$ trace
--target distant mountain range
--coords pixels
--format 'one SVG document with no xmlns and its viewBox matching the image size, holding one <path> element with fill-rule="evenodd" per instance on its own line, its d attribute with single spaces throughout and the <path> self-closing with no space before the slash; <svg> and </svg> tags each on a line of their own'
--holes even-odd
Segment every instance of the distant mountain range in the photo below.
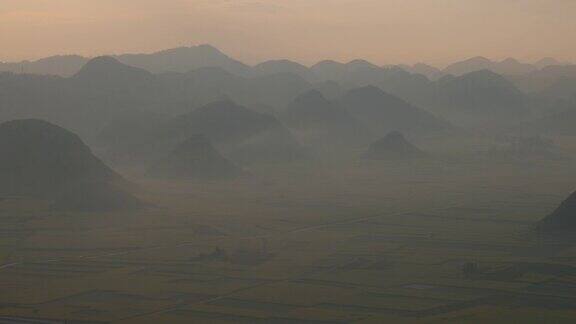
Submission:
<svg viewBox="0 0 576 324">
<path fill-rule="evenodd" d="M 147 70 L 152 73 L 175 72 L 185 72 L 205 67 L 220 67 L 237 74 L 241 75 L 250 71 L 250 67 L 229 57 L 214 47 L 207 45 L 198 45 L 200 46 L 182 47 L 169 49 L 149 54 L 132 54 L 110 55 L 125 64 Z M 25 61 L 13 63 L 0 63 L 0 71 L 7 71 L 19 73 L 44 74 L 50 74 L 64 76 L 71 76 L 78 72 L 81 67 L 88 62 L 91 58 L 74 55 L 62 55 L 45 58 L 35 61 Z"/>
<path fill-rule="evenodd" d="M 67 76 L 71 76 L 78 72 L 82 66 L 88 62 L 89 58 L 84 57 L 77 55 L 57 55 L 33 61 L 9 62 L 0 62 L 0 71 L 19 73 Z"/>
<path fill-rule="evenodd" d="M 489 70 L 481 70 L 455 77 L 451 75 L 443 77 L 436 84 L 436 97 L 429 102 L 432 110 L 447 118 L 456 124 L 475 127 L 479 126 L 483 127 L 489 125 L 503 127 L 508 124 L 519 121 L 529 116 L 530 112 L 527 107 L 528 98 L 511 82 L 502 76 Z"/>
<path fill-rule="evenodd" d="M 166 51 L 144 56 L 97 57 L 88 61 L 69 77 L 5 72 L 0 74 L 0 121 L 28 118 L 41 118 L 70 129 L 102 151 L 107 159 L 151 163 L 167 154 L 186 139 L 201 133 L 226 157 L 239 164 L 270 158 L 284 160 L 298 158 L 310 143 L 346 142 L 365 145 L 395 130 L 400 131 L 411 138 L 436 133 L 448 134 L 460 128 L 502 130 L 537 122 L 539 131 L 554 131 L 554 124 L 567 133 L 571 125 L 562 119 L 574 116 L 570 109 L 576 93 L 576 66 L 548 66 L 523 76 L 546 86 L 528 93 L 517 85 L 525 79 L 502 75 L 486 68 L 487 59 L 475 59 L 473 66 L 484 69 L 456 76 L 448 74 L 434 80 L 416 72 L 443 73 L 429 66 L 417 65 L 411 73 L 407 67 L 392 66 L 382 67 L 363 60 L 356 60 L 346 63 L 323 61 L 309 68 L 287 60 L 272 61 L 249 67 L 231 59 L 209 45 Z M 150 58 L 155 56 L 167 58 L 163 66 Z M 133 57 L 138 57 L 138 64 L 127 64 L 121 60 L 137 60 Z M 170 69 L 185 69 L 191 70 L 167 72 Z M 213 67 L 199 67 L 206 64 L 221 65 Z M 546 60 L 538 64 L 543 65 L 554 62 Z M 509 60 L 508 65 L 519 65 Z"/>
<path fill-rule="evenodd" d="M 451 74 L 457 76 L 481 70 L 488 70 L 505 75 L 515 75 L 528 73 L 538 69 L 535 65 L 520 62 L 512 58 L 497 62 L 490 60 L 484 57 L 475 57 L 463 61 L 454 63 L 450 65 L 442 71 L 446 74 Z"/>
<path fill-rule="evenodd" d="M 347 63 L 325 60 L 310 67 L 287 60 L 273 60 L 250 66 L 232 58 L 209 44 L 171 49 L 149 54 L 127 54 L 91 59 L 73 55 L 51 57 L 32 62 L 0 63 L 0 70 L 16 73 L 49 74 L 73 78 L 69 79 L 23 75 L 1 76 L 0 77 L 21 90 L 0 89 L 0 93 L 7 92 L 2 100 L 9 103 L 14 100 L 27 102 L 17 102 L 18 110 L 10 112 L 15 118 L 32 117 L 52 118 L 56 109 L 67 118 L 74 119 L 77 111 L 65 112 L 81 102 L 85 109 L 91 105 L 93 109 L 117 111 L 118 107 L 109 107 L 111 101 L 116 106 L 150 110 L 162 110 L 171 114 L 178 113 L 226 98 L 261 112 L 276 114 L 296 97 L 309 90 L 318 90 L 329 100 L 338 98 L 351 89 L 367 86 L 375 86 L 412 104 L 442 114 L 453 108 L 470 112 L 470 106 L 483 106 L 491 99 L 490 109 L 502 106 L 505 111 L 516 110 L 521 104 L 516 102 L 510 108 L 508 104 L 520 95 L 500 96 L 467 103 L 473 98 L 450 93 L 460 80 L 475 79 L 466 75 L 487 70 L 501 76 L 492 78 L 500 85 L 490 86 L 495 91 L 503 84 L 496 79 L 507 79 L 518 91 L 557 100 L 572 97 L 576 94 L 576 65 L 567 65 L 552 58 L 545 58 L 532 64 L 523 63 L 511 58 L 501 61 L 493 61 L 481 56 L 454 63 L 442 70 L 426 64 L 379 66 L 364 60 L 354 60 Z M 105 123 L 106 113 L 87 112 L 81 116 L 89 123 Z M 488 86 L 475 86 L 467 91 L 476 98 L 483 97 Z M 54 109 L 46 109 L 38 116 L 38 107 L 64 100 Z M 7 111 L 13 110 L 10 104 L 5 104 L 0 109 Z M 58 120 L 78 131 L 66 121 Z M 523 105 L 530 106 L 530 102 L 524 100 Z"/>
<path fill-rule="evenodd" d="M 341 63 L 333 61 L 322 61 L 310 67 L 288 60 L 271 60 L 252 66 L 243 63 L 225 54 L 213 46 L 204 44 L 196 46 L 174 48 L 147 54 L 130 54 L 110 55 L 121 62 L 154 73 L 177 72 L 185 72 L 208 67 L 217 67 L 239 76 L 264 75 L 283 73 L 291 73 L 297 75 L 310 82 L 321 80 L 342 80 L 355 71 L 367 71 L 375 69 L 379 66 L 363 60 L 356 60 L 346 63 Z M 560 62 L 553 58 L 545 58 L 533 63 L 523 63 L 513 58 L 509 58 L 502 61 L 495 61 L 482 57 L 475 57 L 450 64 L 444 70 L 422 63 L 418 63 L 414 65 L 399 65 L 395 66 L 411 73 L 423 75 L 430 79 L 435 80 L 447 74 L 458 76 L 472 72 L 486 69 L 505 76 L 519 76 L 538 71 L 549 66 L 557 66 L 570 65 L 565 62 Z M 65 76 L 70 76 L 76 73 L 90 58 L 77 55 L 60 55 L 40 59 L 35 61 L 10 62 L 0 63 L 0 71 L 6 71 L 18 73 L 47 74 Z M 393 66 L 386 66 L 382 68 L 389 68 Z"/>
</svg>

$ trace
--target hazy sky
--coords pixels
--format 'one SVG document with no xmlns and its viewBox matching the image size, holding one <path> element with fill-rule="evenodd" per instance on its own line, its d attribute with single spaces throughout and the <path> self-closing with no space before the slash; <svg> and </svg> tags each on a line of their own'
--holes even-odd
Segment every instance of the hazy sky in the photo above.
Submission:
<svg viewBox="0 0 576 324">
<path fill-rule="evenodd" d="M 288 58 L 308 64 L 326 58 L 344 61 L 356 58 L 365 58 L 379 64 L 387 64 L 422 61 L 435 64 L 444 64 L 451 61 L 477 55 L 498 59 L 512 56 L 524 60 L 533 60 L 546 56 L 552 56 L 564 60 L 576 61 L 576 0 L 0 0 L 0 60 L 8 61 L 37 58 L 54 54 L 75 53 L 86 55 L 132 52 L 148 52 L 176 46 L 207 43 L 214 45 L 230 55 L 250 63 L 272 58 Z"/>
</svg>

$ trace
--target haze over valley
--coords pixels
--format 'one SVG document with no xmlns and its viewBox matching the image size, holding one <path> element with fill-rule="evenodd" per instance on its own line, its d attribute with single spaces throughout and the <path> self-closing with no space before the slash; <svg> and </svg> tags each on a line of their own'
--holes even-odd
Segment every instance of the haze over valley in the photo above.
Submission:
<svg viewBox="0 0 576 324">
<path fill-rule="evenodd" d="M 148 0 L 139 5 L 104 1 L 89 8 L 66 0 L 9 2 L 0 15 L 0 38 L 9 48 L 0 54 L 0 122 L 0 323 L 572 323 L 576 317 L 576 126 L 576 67 L 568 33 L 573 4 L 558 0 L 554 8 L 536 0 L 489 2 L 346 1 L 171 1 L 162 7 Z M 506 45 L 513 38 L 525 46 L 522 53 Z M 32 31 L 46 38 L 32 47 Z M 158 50 L 167 41 L 186 45 Z M 536 32 L 530 22 L 549 22 Z M 492 15 L 492 25 L 487 26 L 481 13 Z M 197 40 L 224 44 L 228 51 Z M 68 30 L 66 42 L 55 32 Z M 90 45 L 78 35 L 93 35 Z M 518 37 L 531 31 L 532 39 Z"/>
</svg>

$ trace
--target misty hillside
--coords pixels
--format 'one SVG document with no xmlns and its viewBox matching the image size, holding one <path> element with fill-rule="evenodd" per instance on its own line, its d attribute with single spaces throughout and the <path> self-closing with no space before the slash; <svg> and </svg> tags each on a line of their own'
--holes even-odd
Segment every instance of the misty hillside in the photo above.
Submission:
<svg viewBox="0 0 576 324">
<path fill-rule="evenodd" d="M 273 61 L 268 61 L 255 65 L 253 69 L 256 74 L 261 75 L 268 75 L 282 73 L 289 73 L 297 75 L 302 78 L 310 82 L 314 82 L 317 78 L 314 73 L 307 67 L 301 64 L 292 61 L 286 60 L 271 60 Z"/>
<path fill-rule="evenodd" d="M 466 74 L 459 77 L 445 77 L 437 81 L 437 97 L 434 106 L 435 111 L 457 124 L 475 126 L 484 125 L 509 125 L 526 117 L 529 113 L 526 104 L 526 99 L 523 93 L 519 90 L 509 81 L 503 77 L 488 70 L 483 70 Z"/>
<path fill-rule="evenodd" d="M 512 58 L 508 58 L 502 61 L 493 61 L 483 57 L 475 57 L 463 61 L 452 63 L 442 71 L 446 74 L 450 74 L 455 76 L 459 76 L 473 72 L 484 70 L 488 70 L 503 75 L 522 75 L 530 73 L 550 65 L 555 65 L 559 63 L 557 61 L 543 60 L 540 61 L 535 64 L 522 63 L 517 60 Z"/>
<path fill-rule="evenodd" d="M 292 129 L 303 138 L 303 142 L 315 145 L 336 145 L 343 149 L 347 145 L 356 145 L 367 142 L 372 136 L 368 130 L 346 110 L 338 104 L 327 99 L 318 91 L 313 90 L 299 96 L 291 103 L 287 107 L 282 116 L 282 119 L 288 127 Z"/>
<path fill-rule="evenodd" d="M 240 75 L 250 73 L 249 67 L 242 63 L 236 60 L 231 58 L 216 48 L 212 46 L 204 44 L 202 45 L 169 49 L 149 54 L 128 54 L 118 55 L 117 59 L 126 64 L 145 69 L 153 73 L 172 72 L 185 72 L 206 67 L 218 67 L 233 73 Z"/>
<path fill-rule="evenodd" d="M 576 77 L 576 65 L 572 64 L 560 64 L 556 65 L 545 66 L 540 69 L 524 75 L 514 76 L 510 76 L 509 79 L 513 81 L 519 88 L 527 92 L 539 92 L 554 85 L 555 83 L 564 78 L 572 78 Z"/>
<path fill-rule="evenodd" d="M 422 63 L 412 65 L 402 64 L 396 66 L 388 65 L 381 67 L 364 60 L 355 60 L 345 63 L 327 60 L 318 62 L 310 67 L 288 60 L 270 60 L 251 66 L 232 58 L 213 46 L 205 45 L 173 48 L 147 54 L 128 54 L 110 55 L 125 64 L 140 68 L 156 74 L 173 72 L 182 73 L 204 68 L 218 68 L 238 76 L 247 77 L 271 75 L 281 73 L 294 74 L 309 82 L 325 81 L 329 80 L 343 83 L 347 87 L 374 85 L 379 86 L 386 90 L 410 100 L 404 88 L 397 83 L 420 83 L 424 82 L 418 76 L 434 81 L 446 75 L 462 76 L 462 75 L 483 70 L 489 70 L 504 76 L 514 82 L 517 87 L 529 92 L 538 91 L 550 85 L 562 77 L 572 75 L 573 66 L 551 58 L 545 58 L 533 63 L 526 63 L 510 58 L 500 61 L 491 60 L 484 57 L 475 57 L 450 64 L 444 70 Z M 49 57 L 33 61 L 11 62 L 0 63 L 0 71 L 20 73 L 61 75 L 66 78 L 75 74 L 91 59 L 76 55 L 62 55 Z M 400 77 L 395 70 L 403 70 L 407 75 Z M 410 75 L 414 75 L 414 80 L 410 81 Z"/>
<path fill-rule="evenodd" d="M 131 208 L 137 206 L 137 200 L 120 189 L 128 184 L 125 180 L 92 154 L 91 150 L 82 142 L 78 136 L 64 129 L 44 121 L 35 119 L 9 121 L 0 125 L 0 153 L 2 157 L 0 161 L 0 195 L 28 196 L 51 199 L 56 199 L 58 208 L 65 208 L 67 204 L 73 209 L 106 209 Z"/>
<path fill-rule="evenodd" d="M 430 80 L 436 80 L 447 74 L 440 69 L 436 67 L 423 63 L 417 63 L 413 65 L 403 64 L 398 65 L 398 67 L 410 73 L 416 74 L 420 74 L 426 76 Z"/>
<path fill-rule="evenodd" d="M 557 103 L 557 111 L 554 111 L 544 116 L 539 117 L 519 125 L 518 130 L 525 133 L 540 134 L 564 135 L 571 136 L 576 135 L 576 130 L 574 126 L 576 122 L 576 102 L 564 102 L 562 103 Z"/>
<path fill-rule="evenodd" d="M 111 101 L 121 104 L 130 105 L 143 104 L 155 100 L 158 96 L 162 96 L 156 77 L 150 72 L 121 63 L 113 57 L 95 57 L 84 65 L 70 80 L 71 86 L 75 88 L 76 92 L 70 95 L 82 96 L 86 99 L 93 101 Z"/>
<path fill-rule="evenodd" d="M 113 56 L 122 63 L 147 70 L 152 73 L 175 72 L 185 72 L 205 67 L 220 67 L 233 73 L 240 74 L 250 73 L 250 68 L 246 65 L 229 57 L 213 46 L 207 45 L 197 45 L 199 46 L 182 47 L 169 49 L 147 54 L 124 54 Z M 66 77 L 76 74 L 84 64 L 88 62 L 90 58 L 74 55 L 63 55 L 50 57 L 34 61 L 26 61 L 11 63 L 4 63 L 0 62 L 0 71 L 14 72 L 18 73 L 47 74 L 58 75 Z"/>
<path fill-rule="evenodd" d="M 394 131 L 387 134 L 387 135 L 371 144 L 368 149 L 362 156 L 364 159 L 373 160 L 378 160 L 401 161 L 423 158 L 427 156 L 426 154 L 406 139 L 403 134 L 397 131 Z"/>
<path fill-rule="evenodd" d="M 573 65 L 564 65 L 552 59 L 544 59 L 533 64 L 523 63 L 513 59 L 494 61 L 482 57 L 478 57 L 452 64 L 443 71 L 425 64 L 389 66 L 381 67 L 364 60 L 354 60 L 347 63 L 332 61 L 322 61 L 310 67 L 287 60 L 271 60 L 252 66 L 241 63 L 209 45 L 169 49 L 149 54 L 128 54 L 79 60 L 77 56 L 63 56 L 37 61 L 43 64 L 54 64 L 57 71 L 58 62 L 74 59 L 77 69 L 74 73 L 60 73 L 73 78 L 43 78 L 43 89 L 33 89 L 32 80 L 21 91 L 32 91 L 29 101 L 38 96 L 39 106 L 55 106 L 48 109 L 33 107 L 44 112 L 42 116 L 84 133 L 84 127 L 75 127 L 75 118 L 96 118 L 105 123 L 107 112 L 97 115 L 93 110 L 78 114 L 72 106 L 99 106 L 104 108 L 81 108 L 86 110 L 130 107 L 162 110 L 174 114 L 215 101 L 229 98 L 245 105 L 271 108 L 270 112 L 280 110 L 302 93 L 314 89 L 318 90 L 331 99 L 341 95 L 347 90 L 364 86 L 376 86 L 415 105 L 436 111 L 445 109 L 441 106 L 461 105 L 464 110 L 476 105 L 518 105 L 504 99 L 501 93 L 491 95 L 504 102 L 462 102 L 454 98 L 458 94 L 447 94 L 452 74 L 457 77 L 453 83 L 471 83 L 470 79 L 479 79 L 481 74 L 498 84 L 497 76 L 487 77 L 484 69 L 499 75 L 526 93 L 536 93 L 540 96 L 564 97 L 571 94 L 573 86 L 569 81 L 573 76 Z M 9 68 L 4 64 L 6 71 L 37 73 L 31 70 Z M 104 103 L 98 101 L 98 96 L 110 99 Z M 18 117 L 27 117 L 23 108 Z M 6 97 L 15 97 L 11 92 Z M 25 106 L 26 102 L 15 104 Z M 498 89 L 502 85 L 492 85 Z"/>
<path fill-rule="evenodd" d="M 416 134 L 421 134 L 445 131 L 449 130 L 451 127 L 448 123 L 437 118 L 427 111 L 418 108 L 395 96 L 391 95 L 376 87 L 372 86 L 368 86 L 360 88 L 353 89 L 344 95 L 340 100 L 341 105 L 347 109 L 351 114 L 368 126 L 376 134 L 383 136 L 387 133 L 394 130 L 399 130 Z"/>
<path fill-rule="evenodd" d="M 129 165 L 139 165 L 143 166 L 151 163 L 160 156 L 168 152 L 173 141 L 170 137 L 170 133 L 166 131 L 166 125 L 171 119 L 170 115 L 145 110 L 135 109 L 130 109 L 116 113 L 111 119 L 96 136 L 92 142 L 104 158 L 115 163 Z"/>
<path fill-rule="evenodd" d="M 229 99 L 266 114 L 283 114 L 283 110 L 299 96 L 311 90 L 319 90 L 327 99 L 337 101 L 357 119 L 381 136 L 394 129 L 410 132 L 416 130 L 420 133 L 447 128 L 447 124 L 432 116 L 430 112 L 458 126 L 482 128 L 503 128 L 531 118 L 530 112 L 542 110 L 542 101 L 571 96 L 573 86 L 569 66 L 565 68 L 551 66 L 532 72 L 535 80 L 546 77 L 550 85 L 537 93 L 524 93 L 505 77 L 487 70 L 476 71 L 455 77 L 448 75 L 434 81 L 421 74 L 409 72 L 399 67 L 380 67 L 363 60 L 356 60 L 346 63 L 323 61 L 310 68 L 287 60 L 267 61 L 254 68 L 255 73 L 235 73 L 226 68 L 222 54 L 214 48 L 205 46 L 164 51 L 160 57 L 185 56 L 204 63 L 192 66 L 215 65 L 219 67 L 206 67 L 155 74 L 144 69 L 125 64 L 112 57 L 98 57 L 87 62 L 79 71 L 69 78 L 5 73 L 1 75 L 0 121 L 18 118 L 43 118 L 65 126 L 91 141 L 123 112 L 141 110 L 174 117 L 214 102 Z M 378 87 L 382 92 L 373 89 L 372 99 L 353 98 L 348 92 L 354 93 L 358 87 Z M 206 55 L 220 58 L 207 59 Z M 420 64 L 423 69 L 432 70 Z"/>
<path fill-rule="evenodd" d="M 235 158 L 237 162 L 248 163 L 291 160 L 302 157 L 303 149 L 286 127 L 281 124 L 274 116 L 254 111 L 228 100 L 214 102 L 184 114 L 173 116 L 146 111 L 126 111 L 121 115 L 116 116 L 112 122 L 106 126 L 98 136 L 95 142 L 106 158 L 122 164 L 137 165 L 143 166 L 153 163 L 166 156 L 179 144 L 189 138 L 202 134 L 220 150 L 228 156 Z"/>
<path fill-rule="evenodd" d="M 55 75 L 67 77 L 73 75 L 79 71 L 81 67 L 89 61 L 89 59 L 78 55 L 58 55 L 40 59 L 35 61 L 7 62 L 0 62 L 0 71 L 8 72 L 21 73 L 44 75 Z"/>
<path fill-rule="evenodd" d="M 0 120 L 39 117 L 61 124 L 88 138 L 95 137 L 120 111 L 144 110 L 171 115 L 178 115 L 200 106 L 225 98 L 231 98 L 237 101 L 253 105 L 272 105 L 272 110 L 282 107 L 306 90 L 313 89 L 315 86 L 292 74 L 279 74 L 245 79 L 216 68 L 202 69 L 187 73 L 169 73 L 156 75 L 141 69 L 126 65 L 111 57 L 98 57 L 88 62 L 80 71 L 70 78 L 4 73 L 0 75 L 0 83 L 4 85 L 0 91 Z"/>
<path fill-rule="evenodd" d="M 198 134 L 203 134 L 225 153 L 232 158 L 236 158 L 242 162 L 256 162 L 260 160 L 290 160 L 300 157 L 302 148 L 287 129 L 274 117 L 270 115 L 256 112 L 231 101 L 219 101 L 197 109 L 187 114 L 175 117 L 170 123 L 166 125 L 168 131 L 172 133 L 175 138 L 186 138 Z"/>
<path fill-rule="evenodd" d="M 147 174 L 153 177 L 177 180 L 228 180 L 236 178 L 243 174 L 242 170 L 224 157 L 215 149 L 207 138 L 202 135 L 195 135 L 185 140 L 165 157 L 155 164 L 148 170 Z"/>
<path fill-rule="evenodd" d="M 99 132 L 104 125 L 110 121 L 110 117 L 125 109 L 163 109 L 169 111 L 177 110 L 171 102 L 167 102 L 167 93 L 160 86 L 155 76 L 147 71 L 125 65 L 110 57 L 99 57 L 90 61 L 76 74 L 69 78 L 28 75 L 2 74 L 2 81 L 6 85 L 1 91 L 5 92 L 0 105 L 0 120 L 9 120 L 15 118 L 43 118 L 64 126 L 86 137 L 93 136 Z"/>
</svg>

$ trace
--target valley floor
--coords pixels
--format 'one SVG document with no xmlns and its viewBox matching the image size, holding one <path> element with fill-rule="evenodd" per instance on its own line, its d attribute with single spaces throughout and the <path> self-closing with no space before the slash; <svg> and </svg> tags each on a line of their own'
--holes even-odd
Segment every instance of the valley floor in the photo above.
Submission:
<svg viewBox="0 0 576 324">
<path fill-rule="evenodd" d="M 572 161 L 535 164 L 422 161 L 400 165 L 389 163 L 365 162 L 261 167 L 254 177 L 230 183 L 186 184 L 140 181 L 140 196 L 151 204 L 146 210 L 130 213 L 87 214 L 50 211 L 45 202 L 12 197 L 0 201 L 0 323 L 33 319 L 39 323 L 58 323 L 66 319 L 75 323 L 233 323 L 298 323 L 523 322 L 569 323 L 576 317 L 576 250 L 570 242 L 538 236 L 533 231 L 534 224 L 558 205 L 574 189 Z M 473 263 L 475 271 L 465 274 L 462 268 Z"/>
</svg>

